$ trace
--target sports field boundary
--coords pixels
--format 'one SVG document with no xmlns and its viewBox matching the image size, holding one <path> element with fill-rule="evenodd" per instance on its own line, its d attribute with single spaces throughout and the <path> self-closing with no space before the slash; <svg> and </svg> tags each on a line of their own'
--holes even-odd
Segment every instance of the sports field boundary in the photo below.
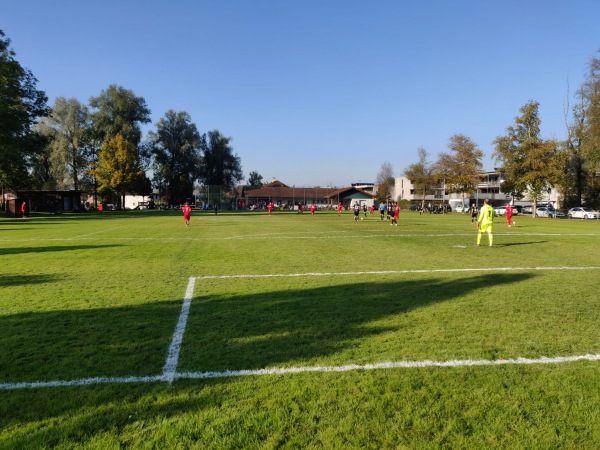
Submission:
<svg viewBox="0 0 600 450">
<path fill-rule="evenodd" d="M 0 383 L 0 390 L 7 390 L 85 386 L 100 384 L 114 384 L 162 382 L 171 384 L 176 380 L 195 380 L 250 376 L 279 375 L 313 372 L 340 372 L 391 369 L 411 369 L 437 367 L 448 367 L 516 365 L 559 364 L 581 361 L 600 361 L 600 354 L 591 354 L 571 356 L 560 356 L 533 358 L 521 358 L 489 360 L 459 360 L 437 361 L 432 360 L 385 362 L 360 365 L 352 364 L 333 366 L 316 366 L 282 367 L 228 371 L 202 372 L 177 372 L 178 360 L 197 281 L 205 280 L 289 277 L 383 275 L 485 272 L 548 271 L 559 270 L 600 270 L 600 266 L 571 266 L 545 267 L 513 267 L 404 270 L 345 272 L 320 272 L 283 274 L 258 274 L 216 275 L 189 277 L 180 313 L 167 354 L 162 374 L 151 376 L 94 377 L 66 380 Z"/>
</svg>

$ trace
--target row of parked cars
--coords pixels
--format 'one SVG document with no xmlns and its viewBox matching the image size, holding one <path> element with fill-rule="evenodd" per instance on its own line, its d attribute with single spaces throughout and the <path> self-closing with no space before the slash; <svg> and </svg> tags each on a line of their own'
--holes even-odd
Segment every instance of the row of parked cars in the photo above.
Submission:
<svg viewBox="0 0 600 450">
<path fill-rule="evenodd" d="M 568 218 L 594 219 L 600 219 L 600 212 L 599 212 L 587 207 L 574 207 L 569 210 L 567 214 Z"/>
<path fill-rule="evenodd" d="M 535 217 L 548 217 L 546 218 L 562 217 L 586 219 L 600 219 L 600 212 L 599 212 L 587 207 L 576 207 L 569 209 L 567 213 L 555 209 L 550 205 L 541 205 L 536 208 L 535 213 Z M 517 206 L 519 205 L 513 207 L 513 215 L 526 214 L 530 215 L 533 214 L 533 205 L 523 206 Z M 494 209 L 496 216 L 504 216 L 506 213 L 506 207 L 496 207 Z"/>
</svg>

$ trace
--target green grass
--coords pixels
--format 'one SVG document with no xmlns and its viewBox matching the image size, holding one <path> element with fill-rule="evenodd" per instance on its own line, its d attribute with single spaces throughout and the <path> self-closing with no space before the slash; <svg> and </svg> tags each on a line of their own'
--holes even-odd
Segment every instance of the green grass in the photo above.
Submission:
<svg viewBox="0 0 600 450">
<path fill-rule="evenodd" d="M 406 361 L 492 360 L 600 354 L 598 293 L 600 221 L 517 218 L 517 228 L 507 228 L 504 219 L 496 219 L 494 246 L 474 247 L 476 232 L 467 215 L 422 215 L 402 211 L 397 228 L 373 215 L 355 223 L 351 214 L 319 213 L 314 217 L 292 213 L 195 213 L 188 229 L 179 213 L 158 211 L 34 217 L 30 219 L 0 219 L 0 384 L 110 377 L 161 376 L 190 276 L 197 277 L 177 369 L 178 373 L 220 372 L 253 369 L 359 365 Z M 600 446 L 600 362 L 582 361 L 556 364 L 408 368 L 243 376 L 131 383 L 106 383 L 83 386 L 0 389 L 0 449 L 65 448 L 596 448 Z"/>
</svg>

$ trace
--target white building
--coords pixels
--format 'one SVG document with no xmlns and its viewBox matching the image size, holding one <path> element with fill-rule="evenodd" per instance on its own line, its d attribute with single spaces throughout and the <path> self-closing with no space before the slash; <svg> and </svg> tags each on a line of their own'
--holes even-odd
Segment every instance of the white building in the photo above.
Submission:
<svg viewBox="0 0 600 450">
<path fill-rule="evenodd" d="M 487 198 L 490 199 L 492 205 L 501 205 L 509 202 L 514 205 L 519 205 L 532 204 L 533 202 L 526 192 L 525 197 L 515 198 L 501 190 L 503 179 L 501 174 L 495 170 L 490 172 L 483 172 L 480 174 L 481 180 L 475 191 L 465 196 L 464 203 L 467 207 L 472 203 L 479 205 Z M 414 203 L 420 203 L 423 199 L 421 192 L 417 192 L 410 180 L 406 176 L 395 178 L 395 184 L 392 193 L 393 201 L 407 200 Z M 463 202 L 462 194 L 457 193 L 448 193 L 442 184 L 432 189 L 431 193 L 427 194 L 424 199 L 426 204 L 432 203 L 432 205 L 449 204 L 455 211 Z M 553 203 L 558 209 L 559 205 L 559 198 L 557 190 L 553 188 L 548 188 L 547 194 L 541 201 Z"/>
</svg>

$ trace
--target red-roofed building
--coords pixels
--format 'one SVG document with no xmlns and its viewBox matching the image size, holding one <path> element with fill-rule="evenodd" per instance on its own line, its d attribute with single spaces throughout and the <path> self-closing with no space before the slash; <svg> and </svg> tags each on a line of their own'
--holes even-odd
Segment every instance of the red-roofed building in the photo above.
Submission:
<svg viewBox="0 0 600 450">
<path fill-rule="evenodd" d="M 247 207 L 263 208 L 267 203 L 272 202 L 280 209 L 298 209 L 298 205 L 310 205 L 314 203 L 319 209 L 334 209 L 340 201 L 347 208 L 356 201 L 369 207 L 374 201 L 374 195 L 360 188 L 352 186 L 343 188 L 325 187 L 291 187 L 277 180 L 273 181 L 258 188 L 245 187 L 243 194 Z"/>
</svg>

